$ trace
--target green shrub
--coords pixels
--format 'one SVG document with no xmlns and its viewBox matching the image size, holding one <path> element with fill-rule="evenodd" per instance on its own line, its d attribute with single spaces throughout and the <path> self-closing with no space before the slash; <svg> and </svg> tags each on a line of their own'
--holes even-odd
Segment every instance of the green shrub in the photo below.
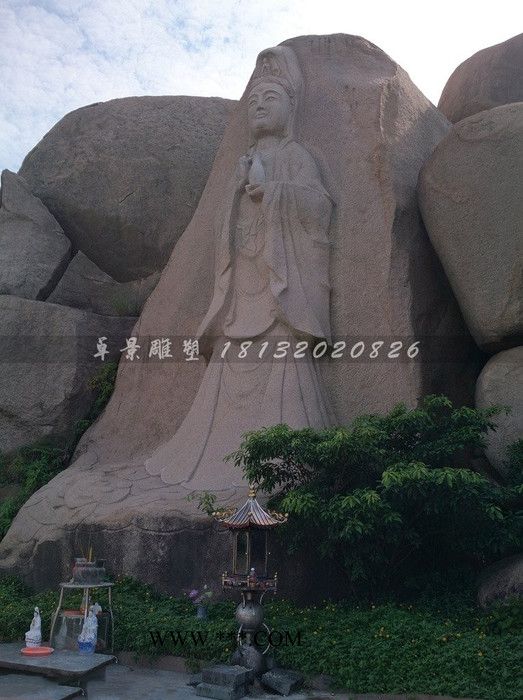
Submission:
<svg viewBox="0 0 523 700">
<path fill-rule="evenodd" d="M 432 586 L 438 580 L 448 585 L 454 579 L 460 587 L 488 563 L 519 550 L 523 528 L 523 488 L 513 469 L 513 484 L 494 484 L 466 466 L 467 454 L 485 447 L 487 429 L 495 427 L 492 419 L 500 410 L 499 406 L 481 410 L 466 407 L 454 408 L 450 400 L 442 396 L 427 396 L 414 411 L 400 403 L 387 416 L 369 415 L 358 417 L 350 426 L 315 430 L 310 428 L 297 430 L 281 425 L 247 433 L 239 450 L 228 457 L 244 470 L 247 479 L 272 495 L 271 506 L 290 514 L 289 522 L 277 530 L 292 550 L 316 548 L 321 557 L 331 559 L 346 578 L 349 592 L 356 595 L 402 594 Z"/>
</svg>

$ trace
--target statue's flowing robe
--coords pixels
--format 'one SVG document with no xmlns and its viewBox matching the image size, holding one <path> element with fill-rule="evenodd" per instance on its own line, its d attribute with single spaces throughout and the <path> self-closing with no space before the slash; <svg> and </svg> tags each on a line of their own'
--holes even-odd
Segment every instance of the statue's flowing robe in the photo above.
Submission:
<svg viewBox="0 0 523 700">
<path fill-rule="evenodd" d="M 165 483 L 178 484 L 189 491 L 213 490 L 226 492 L 242 485 L 242 472 L 230 463 L 223 463 L 224 456 L 239 448 L 243 432 L 285 422 L 292 427 L 326 427 L 335 421 L 318 368 L 309 351 L 303 359 L 295 359 L 292 344 L 299 338 L 330 340 L 329 305 L 329 243 L 327 235 L 332 207 L 331 198 L 322 185 L 318 168 L 312 156 L 296 142 L 286 138 L 266 161 L 263 199 L 257 207 L 247 200 L 244 188 L 239 189 L 233 184 L 218 225 L 214 294 L 208 311 L 198 330 L 199 339 L 211 339 L 212 354 L 191 409 L 171 440 L 157 449 L 145 463 L 149 473 L 160 474 Z M 246 332 L 255 328 L 256 340 L 287 340 L 291 346 L 284 360 L 273 359 L 270 353 L 261 360 L 255 353 L 250 360 L 238 362 L 239 343 L 252 337 Z M 241 203 L 244 211 L 253 210 L 254 251 L 250 259 L 246 248 L 240 250 L 235 235 Z M 235 333 L 227 336 L 228 320 L 235 315 L 235 286 L 241 282 L 246 288 L 264 289 L 263 293 L 252 293 L 251 307 L 239 306 L 239 315 L 229 326 Z M 228 337 L 234 343 L 223 359 L 220 354 Z M 249 259 L 257 262 L 250 276 Z M 256 251 L 260 238 L 263 245 Z"/>
<path fill-rule="evenodd" d="M 330 341 L 329 298 L 330 294 L 329 273 L 329 241 L 327 235 L 332 209 L 331 198 L 322 185 L 318 168 L 312 156 L 296 142 L 288 138 L 282 141 L 267 172 L 261 209 L 265 219 L 265 241 L 264 258 L 270 272 L 270 289 L 278 304 L 280 320 L 299 333 Z M 241 193 L 231 187 L 231 197 L 226 204 L 217 247 L 214 294 L 208 311 L 197 332 L 199 338 L 208 333 L 221 335 L 222 331 L 217 322 L 223 309 L 231 282 L 233 262 L 232 243 L 233 219 L 237 210 L 237 201 Z"/>
</svg>

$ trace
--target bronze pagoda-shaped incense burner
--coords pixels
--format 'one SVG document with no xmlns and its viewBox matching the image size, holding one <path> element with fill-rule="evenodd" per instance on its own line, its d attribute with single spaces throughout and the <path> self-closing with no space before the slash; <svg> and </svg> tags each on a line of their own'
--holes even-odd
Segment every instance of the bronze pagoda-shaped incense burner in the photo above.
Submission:
<svg viewBox="0 0 523 700">
<path fill-rule="evenodd" d="M 287 515 L 265 510 L 256 499 L 256 491 L 251 486 L 247 502 L 238 510 L 220 510 L 213 513 L 214 517 L 231 531 L 233 536 L 232 573 L 225 572 L 222 576 L 222 590 L 238 590 L 242 596 L 242 601 L 237 607 L 235 617 L 240 626 L 237 635 L 238 648 L 233 656 L 232 661 L 253 669 L 257 675 L 262 674 L 266 667 L 265 657 L 270 647 L 270 630 L 264 622 L 262 602 L 264 595 L 268 592 L 275 594 L 277 590 L 277 574 L 269 575 L 269 531 L 287 521 Z"/>
</svg>

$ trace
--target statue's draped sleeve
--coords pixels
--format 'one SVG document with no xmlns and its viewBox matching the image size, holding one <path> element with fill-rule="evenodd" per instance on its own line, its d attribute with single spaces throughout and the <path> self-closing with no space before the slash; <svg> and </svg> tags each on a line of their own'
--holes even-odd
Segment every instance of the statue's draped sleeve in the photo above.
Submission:
<svg viewBox="0 0 523 700">
<path fill-rule="evenodd" d="M 275 153 L 272 176 L 264 184 L 264 193 L 261 206 L 265 222 L 265 239 L 264 258 L 269 269 L 271 291 L 277 302 L 279 318 L 297 332 L 315 338 L 324 338 L 330 343 L 329 301 L 330 297 L 329 270 L 329 241 L 327 236 L 332 210 L 332 200 L 322 184 L 318 167 L 309 152 L 294 141 L 288 140 Z M 208 311 L 198 330 L 198 337 L 215 332 L 214 323 L 224 305 L 231 280 L 231 232 L 238 194 L 231 191 L 217 240 L 214 295 Z"/>
<path fill-rule="evenodd" d="M 312 156 L 300 145 L 291 141 L 281 149 L 275 162 L 274 179 L 266 183 L 262 206 L 266 222 L 266 242 L 264 256 L 270 271 L 270 283 L 272 292 L 278 303 L 282 320 L 296 330 L 312 337 L 330 339 L 329 303 L 330 299 L 329 268 L 330 247 L 327 235 L 331 216 L 332 201 L 322 184 L 318 168 Z"/>
</svg>

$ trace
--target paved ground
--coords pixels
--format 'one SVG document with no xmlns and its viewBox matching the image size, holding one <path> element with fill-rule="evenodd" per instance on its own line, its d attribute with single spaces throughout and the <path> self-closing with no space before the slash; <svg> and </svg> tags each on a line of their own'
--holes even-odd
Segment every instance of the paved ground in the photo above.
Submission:
<svg viewBox="0 0 523 700">
<path fill-rule="evenodd" d="M 165 670 L 152 670 L 119 664 L 106 667 L 106 680 L 94 680 L 89 682 L 87 686 L 88 695 L 87 700 L 168 700 L 172 698 L 176 700 L 194 700 L 201 697 L 196 695 L 195 689 L 186 684 L 191 674 Z M 406 695 L 366 694 L 359 695 L 313 691 L 305 691 L 287 696 L 289 700 L 308 700 L 313 698 L 317 700 L 452 700 L 452 698 L 410 694 Z M 282 696 L 262 693 L 245 696 L 250 699 L 277 700 L 282 700 Z"/>
<path fill-rule="evenodd" d="M 120 665 L 107 666 L 105 680 L 90 680 L 87 685 L 87 700 L 168 700 L 172 698 L 176 700 L 193 700 L 201 697 L 196 695 L 195 689 L 186 684 L 191 675 L 172 671 L 143 669 Z M 342 696 L 334 696 L 329 693 L 316 691 L 309 694 L 300 693 L 288 696 L 289 700 L 304 700 L 311 698 L 330 700 L 335 697 L 341 700 Z M 282 700 L 280 695 L 259 694 L 255 696 L 247 696 L 266 699 Z"/>
<path fill-rule="evenodd" d="M 86 693 L 86 700 L 194 700 L 198 698 L 195 689 L 187 684 L 191 674 L 170 670 L 151 669 L 121 664 L 114 664 L 106 667 L 105 678 L 97 677 L 87 682 Z M 17 674 L 0 676 L 0 700 L 62 700 L 73 697 L 76 689 L 59 686 L 56 682 L 34 675 L 21 677 Z M 308 700 L 313 698 L 317 700 L 453 700 L 449 698 L 438 698 L 434 696 L 416 695 L 385 695 L 381 694 L 349 695 L 341 693 L 335 695 L 328 692 L 314 691 L 303 691 L 289 696 L 287 700 Z M 282 700 L 281 696 L 259 692 L 245 697 L 249 700 L 256 698 L 262 700 Z"/>
<path fill-rule="evenodd" d="M 39 676 L 33 676 L 18 674 L 0 675 L 0 700 L 70 700 L 79 696 L 81 692 L 78 688 L 59 685 L 55 682 Z"/>
</svg>

